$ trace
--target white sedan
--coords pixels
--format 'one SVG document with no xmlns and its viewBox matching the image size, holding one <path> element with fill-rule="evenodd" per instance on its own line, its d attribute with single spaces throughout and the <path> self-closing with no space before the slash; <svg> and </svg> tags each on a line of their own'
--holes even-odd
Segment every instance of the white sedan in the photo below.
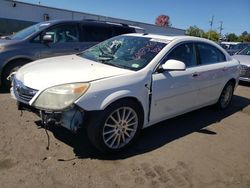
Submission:
<svg viewBox="0 0 250 188">
<path fill-rule="evenodd" d="M 234 90 L 238 83 L 239 75 L 239 63 L 227 54 L 220 46 L 206 39 L 184 36 L 165 36 L 146 34 L 128 34 L 112 38 L 101 43 L 79 54 L 51 58 L 39 60 L 24 66 L 12 76 L 12 86 L 11 91 L 12 95 L 18 102 L 18 109 L 26 109 L 38 113 L 45 125 L 58 124 L 74 132 L 81 128 L 86 128 L 91 143 L 102 152 L 114 152 L 125 148 L 133 142 L 142 129 L 156 123 L 205 106 L 216 104 L 221 110 L 228 107 L 232 98 Z"/>
</svg>

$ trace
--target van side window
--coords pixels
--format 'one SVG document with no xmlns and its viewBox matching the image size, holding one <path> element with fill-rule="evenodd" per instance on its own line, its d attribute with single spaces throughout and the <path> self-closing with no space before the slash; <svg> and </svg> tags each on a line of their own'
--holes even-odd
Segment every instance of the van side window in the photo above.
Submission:
<svg viewBox="0 0 250 188">
<path fill-rule="evenodd" d="M 53 28 L 46 31 L 45 35 L 47 34 L 52 35 L 53 39 L 53 43 L 57 43 L 74 42 L 79 42 L 79 34 L 78 30 L 77 25 L 73 24 L 68 24 L 66 25 L 61 25 L 53 27 Z"/>
<path fill-rule="evenodd" d="M 86 42 L 101 42 L 107 39 L 112 37 L 112 28 L 110 27 L 101 26 L 93 25 L 84 25 L 82 26 L 83 32 L 83 41 Z"/>
<path fill-rule="evenodd" d="M 113 26 L 113 36 L 115 36 L 128 33 L 136 33 L 135 29 L 127 27 L 115 26 Z"/>
<path fill-rule="evenodd" d="M 182 61 L 184 64 L 185 62 L 186 67 L 189 67 L 196 66 L 196 60 L 194 50 L 193 43 L 184 43 L 186 44 L 182 44 L 173 49 L 168 55 L 166 60 L 168 60 L 172 59 Z"/>
<path fill-rule="evenodd" d="M 198 43 L 196 44 L 197 48 L 196 48 L 198 53 L 199 59 L 199 64 L 205 65 L 206 64 L 211 64 L 215 63 L 222 62 L 226 61 L 225 55 L 218 49 L 215 47 L 209 44 L 203 43 Z"/>
</svg>

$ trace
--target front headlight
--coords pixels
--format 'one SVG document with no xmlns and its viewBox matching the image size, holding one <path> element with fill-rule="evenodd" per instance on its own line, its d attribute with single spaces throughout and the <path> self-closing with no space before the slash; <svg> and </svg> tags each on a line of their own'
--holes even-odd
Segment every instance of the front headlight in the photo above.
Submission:
<svg viewBox="0 0 250 188">
<path fill-rule="evenodd" d="M 82 95 L 88 90 L 90 84 L 88 83 L 71 83 L 73 84 L 69 84 L 61 85 L 49 88 L 42 92 L 38 97 L 34 103 L 34 106 L 39 108 L 51 110 L 61 110 L 66 108 L 69 106 Z"/>
</svg>

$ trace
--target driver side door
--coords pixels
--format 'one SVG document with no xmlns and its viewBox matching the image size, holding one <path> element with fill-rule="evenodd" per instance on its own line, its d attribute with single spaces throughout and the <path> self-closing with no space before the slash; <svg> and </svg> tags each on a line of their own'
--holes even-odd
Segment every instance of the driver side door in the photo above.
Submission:
<svg viewBox="0 0 250 188">
<path fill-rule="evenodd" d="M 196 107 L 196 100 L 198 91 L 195 85 L 196 69 L 196 57 L 194 45 L 191 41 L 190 43 L 183 43 L 173 48 L 167 55 L 162 62 L 164 63 L 168 60 L 173 59 L 178 60 L 184 62 L 186 66 L 186 70 L 182 71 L 165 71 L 161 73 L 155 72 L 152 76 L 152 96 L 151 105 L 150 122 L 155 123 L 174 116 L 184 113 L 193 109 Z"/>
</svg>

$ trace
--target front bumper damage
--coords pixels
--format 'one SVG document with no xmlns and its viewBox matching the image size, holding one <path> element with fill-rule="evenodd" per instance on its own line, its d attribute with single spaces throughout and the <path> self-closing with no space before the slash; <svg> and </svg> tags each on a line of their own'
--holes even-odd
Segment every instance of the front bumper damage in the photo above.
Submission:
<svg viewBox="0 0 250 188">
<path fill-rule="evenodd" d="M 29 102 L 35 95 L 37 91 L 37 90 L 32 89 L 25 86 L 24 85 L 13 78 L 12 82 L 11 95 L 17 102 L 17 106 L 18 110 L 24 110 L 32 112 L 38 115 L 41 119 L 43 124 L 47 126 L 47 125 L 51 126 L 52 125 L 59 125 L 73 132 L 77 132 L 77 130 L 83 126 L 85 120 L 86 114 L 86 112 L 75 104 L 73 104 L 68 108 L 64 110 L 59 111 L 55 111 L 40 109 L 38 109 L 30 105 Z"/>
<path fill-rule="evenodd" d="M 21 102 L 17 102 L 17 106 L 18 110 L 24 110 L 32 112 L 38 115 L 41 119 L 43 124 L 47 126 L 48 125 L 49 126 L 58 125 L 63 127 L 73 132 L 75 132 L 83 126 L 85 119 L 85 111 L 79 108 L 78 106 L 74 105 L 73 105 L 68 109 L 61 111 L 54 111 L 40 110 L 33 107 L 27 104 L 25 104 Z"/>
</svg>

